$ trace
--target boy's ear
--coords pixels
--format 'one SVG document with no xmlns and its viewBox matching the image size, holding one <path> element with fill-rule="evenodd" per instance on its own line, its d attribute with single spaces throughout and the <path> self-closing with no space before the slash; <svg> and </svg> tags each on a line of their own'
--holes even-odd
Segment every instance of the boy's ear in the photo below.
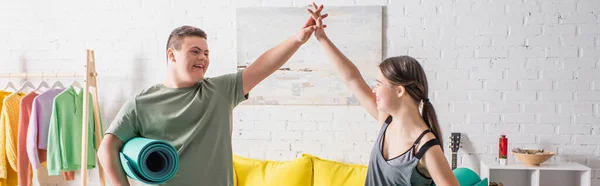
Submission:
<svg viewBox="0 0 600 186">
<path fill-rule="evenodd" d="M 172 48 L 168 48 L 167 51 L 168 62 L 176 62 L 175 58 L 174 57 L 174 49 Z"/>
</svg>

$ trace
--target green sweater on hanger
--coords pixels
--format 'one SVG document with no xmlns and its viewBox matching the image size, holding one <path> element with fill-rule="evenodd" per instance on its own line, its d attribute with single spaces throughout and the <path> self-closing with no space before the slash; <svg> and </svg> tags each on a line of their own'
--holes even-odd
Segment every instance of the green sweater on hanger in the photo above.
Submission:
<svg viewBox="0 0 600 186">
<path fill-rule="evenodd" d="M 81 147 L 82 137 L 83 101 L 83 89 L 77 90 L 71 86 L 54 98 L 52 113 L 48 131 L 47 161 L 48 175 L 59 175 L 60 172 L 71 171 L 76 171 L 81 169 L 82 150 Z M 91 93 L 89 96 L 88 123 L 88 148 L 87 169 L 95 168 L 95 155 L 96 153 L 94 119 Z M 100 119 L 100 128 L 102 128 L 102 123 Z"/>
</svg>

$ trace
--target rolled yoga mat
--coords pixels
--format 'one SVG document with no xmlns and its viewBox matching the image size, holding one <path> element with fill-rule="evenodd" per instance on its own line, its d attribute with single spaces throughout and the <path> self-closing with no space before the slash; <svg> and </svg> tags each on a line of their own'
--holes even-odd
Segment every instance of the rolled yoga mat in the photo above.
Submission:
<svg viewBox="0 0 600 186">
<path fill-rule="evenodd" d="M 174 147 L 165 141 L 151 139 L 139 137 L 135 137 L 125 143 L 120 153 L 121 165 L 128 176 L 132 178 L 148 184 L 160 184 L 168 181 L 175 176 L 179 166 L 179 157 Z"/>
</svg>

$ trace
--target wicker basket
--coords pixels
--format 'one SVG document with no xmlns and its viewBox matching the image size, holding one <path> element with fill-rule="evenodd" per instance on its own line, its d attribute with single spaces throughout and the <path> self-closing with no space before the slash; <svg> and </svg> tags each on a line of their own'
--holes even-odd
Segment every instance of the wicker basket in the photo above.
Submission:
<svg viewBox="0 0 600 186">
<path fill-rule="evenodd" d="M 542 153 L 533 154 L 535 152 L 538 150 L 523 150 L 531 153 L 532 153 L 532 154 L 522 153 L 513 152 L 513 155 L 517 157 L 521 162 L 528 166 L 538 166 L 542 163 L 546 161 L 556 154 L 555 153 L 551 151 L 545 151 Z"/>
</svg>

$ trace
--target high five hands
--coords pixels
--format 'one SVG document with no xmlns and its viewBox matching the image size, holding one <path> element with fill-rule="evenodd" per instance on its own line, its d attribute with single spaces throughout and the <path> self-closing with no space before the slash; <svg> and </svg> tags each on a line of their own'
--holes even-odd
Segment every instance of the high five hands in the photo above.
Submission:
<svg viewBox="0 0 600 186">
<path fill-rule="evenodd" d="M 326 37 L 324 30 L 327 26 L 328 25 L 323 25 L 322 20 L 328 16 L 328 14 L 325 14 L 321 15 L 321 11 L 322 11 L 324 7 L 323 5 L 317 6 L 314 2 L 312 3 L 314 10 L 314 11 L 309 8 L 307 8 L 308 13 L 309 11 L 310 16 L 303 26 L 301 30 L 296 34 L 296 38 L 299 42 L 304 43 L 309 39 L 311 34 L 315 33 L 315 36 L 318 40 Z"/>
</svg>

